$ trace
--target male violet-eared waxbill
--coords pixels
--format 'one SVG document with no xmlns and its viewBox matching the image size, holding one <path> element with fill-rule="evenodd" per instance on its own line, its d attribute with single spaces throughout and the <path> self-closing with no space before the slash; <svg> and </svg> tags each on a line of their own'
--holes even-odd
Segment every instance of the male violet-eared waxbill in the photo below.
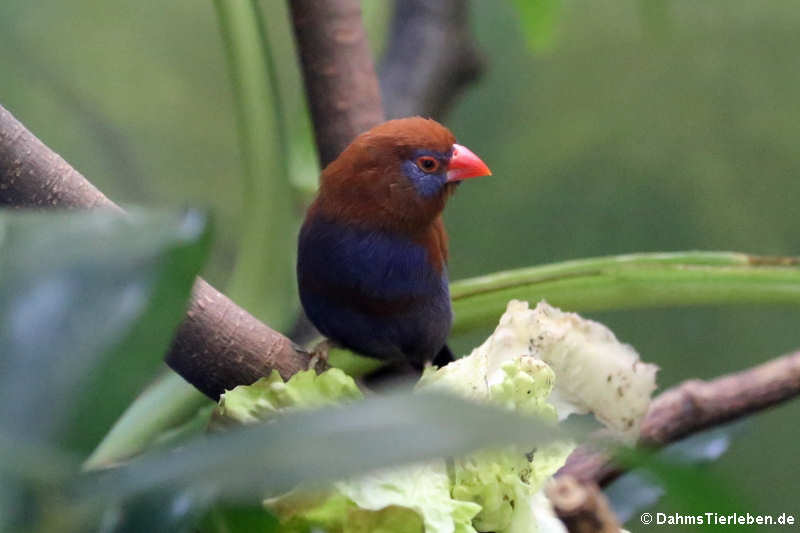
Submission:
<svg viewBox="0 0 800 533">
<path fill-rule="evenodd" d="M 387 121 L 358 136 L 322 173 L 318 195 L 309 208 L 299 236 L 297 268 L 300 299 L 308 317 L 321 333 L 337 344 L 366 356 L 410 365 L 418 369 L 430 362 L 440 366 L 452 360 L 452 354 L 445 342 L 453 322 L 447 270 L 448 240 L 441 215 L 447 200 L 462 180 L 492 174 L 485 163 L 466 147 L 456 144 L 452 133 L 434 120 L 414 117 Z"/>
</svg>

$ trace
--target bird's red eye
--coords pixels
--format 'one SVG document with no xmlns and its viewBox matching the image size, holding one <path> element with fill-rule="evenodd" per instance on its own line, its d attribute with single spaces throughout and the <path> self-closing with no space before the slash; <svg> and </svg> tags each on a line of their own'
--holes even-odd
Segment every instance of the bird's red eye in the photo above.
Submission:
<svg viewBox="0 0 800 533">
<path fill-rule="evenodd" d="M 427 173 L 432 173 L 438 170 L 440 165 L 437 159 L 431 156 L 422 156 L 416 159 L 417 166 L 422 170 Z"/>
</svg>

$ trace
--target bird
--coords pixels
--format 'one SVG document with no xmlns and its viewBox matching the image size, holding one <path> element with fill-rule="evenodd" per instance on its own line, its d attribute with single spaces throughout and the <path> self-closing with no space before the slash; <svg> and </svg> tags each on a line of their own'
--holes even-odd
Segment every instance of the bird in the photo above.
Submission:
<svg viewBox="0 0 800 533">
<path fill-rule="evenodd" d="M 419 370 L 429 363 L 441 367 L 454 359 L 446 342 L 452 323 L 452 313 L 447 266 L 448 238 L 442 218 L 443 208 L 459 184 L 465 179 L 491 175 L 489 167 L 469 149 L 459 144 L 450 130 L 431 118 L 410 117 L 386 121 L 359 135 L 323 170 L 317 195 L 307 210 L 299 235 L 296 267 L 300 301 L 309 320 L 332 343 L 364 355 Z"/>
</svg>

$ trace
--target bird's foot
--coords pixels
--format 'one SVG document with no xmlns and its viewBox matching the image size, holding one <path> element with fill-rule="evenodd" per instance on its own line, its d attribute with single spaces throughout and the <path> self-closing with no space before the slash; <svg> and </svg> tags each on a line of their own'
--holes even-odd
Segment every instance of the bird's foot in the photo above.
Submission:
<svg viewBox="0 0 800 533">
<path fill-rule="evenodd" d="M 324 367 L 328 365 L 328 357 L 330 349 L 334 348 L 335 344 L 328 339 L 324 340 L 319 342 L 311 351 L 311 358 L 309 361 L 308 369 L 315 369 L 318 364 L 322 362 Z"/>
</svg>

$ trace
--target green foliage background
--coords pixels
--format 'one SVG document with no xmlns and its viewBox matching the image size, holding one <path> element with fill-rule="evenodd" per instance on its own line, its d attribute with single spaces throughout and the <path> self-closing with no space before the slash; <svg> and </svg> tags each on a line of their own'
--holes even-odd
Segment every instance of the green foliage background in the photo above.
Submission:
<svg viewBox="0 0 800 533">
<path fill-rule="evenodd" d="M 746 0 L 596 0 L 590 3 L 573 0 L 561 4 L 552 41 L 531 51 L 511 2 L 474 1 L 473 23 L 489 67 L 485 77 L 457 104 L 447 123 L 463 143 L 485 158 L 495 176 L 464 185 L 448 208 L 446 217 L 452 240 L 451 278 L 455 279 L 518 266 L 612 253 L 693 249 L 730 249 L 762 254 L 797 255 L 800 244 L 795 205 L 800 197 L 800 126 L 798 50 L 800 43 L 800 7 L 792 0 L 753 2 Z M 212 3 L 186 0 L 167 2 L 38 1 L 8 0 L 0 4 L 0 102 L 111 197 L 122 203 L 210 206 L 218 217 L 216 245 L 205 275 L 216 285 L 225 286 L 233 266 L 243 193 L 242 172 L 231 85 Z M 666 387 L 687 377 L 709 377 L 748 366 L 800 346 L 800 309 L 747 307 L 603 313 L 595 315 L 662 369 L 659 382 Z M 752 420 L 722 460 L 710 466 L 758 506 L 753 512 L 799 512 L 795 495 L 800 488 L 796 451 L 800 405 L 793 403 Z M 284 2 L 268 0 L 261 3 L 277 69 L 291 148 L 289 166 L 294 178 L 312 182 L 316 172 Z M 391 3 L 368 1 L 368 23 L 375 46 L 379 50 Z M 453 343 L 462 351 L 485 334 L 481 332 Z"/>
</svg>

